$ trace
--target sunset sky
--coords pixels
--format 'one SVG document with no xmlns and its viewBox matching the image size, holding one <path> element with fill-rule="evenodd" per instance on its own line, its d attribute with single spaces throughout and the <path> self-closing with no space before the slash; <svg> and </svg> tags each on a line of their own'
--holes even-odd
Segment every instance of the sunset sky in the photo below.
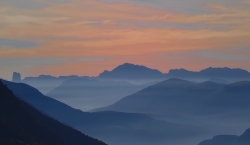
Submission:
<svg viewBox="0 0 250 145">
<path fill-rule="evenodd" d="M 209 67 L 223 67 L 242 68 L 250 71 L 250 0 L 0 0 L 0 77 L 10 79 L 13 71 L 19 72 L 24 76 L 36 76 L 42 74 L 48 74 L 56 76 L 73 74 L 82 76 L 87 75 L 92 76 L 96 76 L 104 70 L 110 70 L 118 65 L 126 62 L 143 65 L 154 68 L 166 73 L 173 68 L 184 68 L 196 71 Z"/>
</svg>

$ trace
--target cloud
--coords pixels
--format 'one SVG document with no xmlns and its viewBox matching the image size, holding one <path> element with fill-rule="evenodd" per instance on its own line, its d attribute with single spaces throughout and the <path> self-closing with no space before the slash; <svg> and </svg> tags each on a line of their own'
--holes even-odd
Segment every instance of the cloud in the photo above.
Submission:
<svg viewBox="0 0 250 145">
<path fill-rule="evenodd" d="M 7 67 L 8 66 L 12 67 L 21 66 L 54 66 L 67 63 L 78 62 L 89 62 L 102 61 L 105 59 L 101 58 L 0 58 L 0 65 L 3 66 Z"/>
<path fill-rule="evenodd" d="M 219 3 L 224 5 L 233 6 L 238 5 L 239 3 L 239 1 L 231 0 L 187 0 L 189 1 L 185 0 L 102 0 L 102 1 L 110 3 L 121 3 L 119 2 L 126 3 L 131 3 L 135 4 L 139 6 L 143 6 L 165 9 L 167 9 L 173 12 L 184 13 L 189 14 L 193 14 L 202 13 L 202 14 L 209 13 L 202 7 L 204 6 L 208 3 L 214 3 L 218 4 Z"/>
<path fill-rule="evenodd" d="M 0 38 L 0 48 L 28 48 L 26 49 L 36 47 L 41 45 L 40 43 L 28 41 L 19 40 L 11 39 L 4 39 Z"/>
<path fill-rule="evenodd" d="M 32 9 L 43 8 L 46 6 L 42 3 L 40 3 L 33 0 L 6 0 L 8 1 L 4 0 L 0 0 L 0 5 L 3 6 L 12 6 L 24 9 Z"/>
<path fill-rule="evenodd" d="M 250 56 L 249 58 L 250 53 L 248 51 L 248 55 L 244 54 L 246 55 L 234 53 L 230 53 L 230 49 L 228 53 L 227 51 L 229 50 L 220 51 L 216 50 L 206 50 L 204 51 L 200 51 L 196 52 L 196 55 L 200 55 L 200 56 L 213 59 L 217 59 L 218 61 L 221 60 L 237 61 L 250 61 Z"/>
<path fill-rule="evenodd" d="M 64 3 L 70 2 L 70 0 L 0 0 L 0 5 L 3 6 L 9 6 L 18 8 L 23 9 L 41 9 L 49 5 L 63 4 Z"/>
<path fill-rule="evenodd" d="M 222 49 L 226 49 L 229 56 L 233 54 L 249 56 L 250 54 L 239 51 L 228 51 L 232 48 L 241 48 L 250 46 L 250 18 L 249 20 L 250 11 L 248 1 L 228 1 L 194 0 L 190 1 L 187 9 L 183 11 L 173 11 L 167 7 L 172 5 L 182 8 L 184 1 L 180 0 L 175 2 L 169 1 L 157 0 L 162 7 L 152 6 L 153 0 L 143 1 L 138 0 L 122 1 L 112 1 L 88 0 L 74 0 L 61 2 L 59 1 L 37 0 L 30 3 L 36 3 L 43 6 L 36 9 L 27 9 L 14 4 L 10 1 L 0 6 L 0 38 L 4 39 L 12 49 L 7 49 L 6 46 L 0 46 L 0 58 L 7 58 L 83 58 L 107 58 L 111 59 L 110 61 L 104 60 L 104 62 L 76 62 L 59 64 L 56 66 L 41 67 L 36 69 L 42 71 L 41 69 L 51 72 L 55 74 L 64 68 L 71 68 L 68 73 L 78 69 L 82 65 L 87 69 L 89 64 L 101 64 L 106 67 L 111 68 L 115 65 L 128 61 L 136 62 L 156 67 L 165 71 L 174 65 L 178 66 L 182 66 L 194 63 L 198 63 L 197 65 L 192 65 L 193 69 L 207 65 L 211 65 L 216 62 L 205 56 L 195 55 L 193 59 L 187 55 L 182 56 L 179 58 L 162 56 L 158 54 L 177 53 L 189 51 L 209 51 L 216 52 Z M 234 67 L 239 63 L 238 57 L 235 61 L 225 59 L 216 64 L 226 65 L 229 60 Z M 96 69 L 92 66 L 87 74 L 91 73 L 95 74 L 105 67 Z M 38 43 L 41 45 L 26 46 L 26 49 L 17 49 L 23 45 L 29 45 L 33 42 Z M 190 13 L 186 12 L 190 9 L 197 6 L 196 10 Z M 151 58 L 154 62 L 149 62 L 147 58 Z M 22 41 L 17 44 L 14 40 Z M 202 60 L 199 62 L 195 61 L 195 59 Z M 171 64 L 165 61 L 174 62 Z M 249 66 L 243 63 L 246 68 Z M 186 60 L 182 63 L 181 59 Z"/>
</svg>

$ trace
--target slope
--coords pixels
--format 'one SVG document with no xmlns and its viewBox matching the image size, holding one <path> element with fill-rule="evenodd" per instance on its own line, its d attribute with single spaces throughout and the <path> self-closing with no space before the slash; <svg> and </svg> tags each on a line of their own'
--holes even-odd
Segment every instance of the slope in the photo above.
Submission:
<svg viewBox="0 0 250 145">
<path fill-rule="evenodd" d="M 105 145 L 105 143 L 89 137 L 67 126 L 62 124 L 55 120 L 46 116 L 24 102 L 15 97 L 11 90 L 10 90 L 4 85 L 0 81 L 0 94 L 1 98 L 0 105 L 0 145 L 8 145 L 28 145 L 26 144 L 35 145 L 81 145 L 85 144 L 92 145 Z"/>
<path fill-rule="evenodd" d="M 215 117 L 218 119 L 223 119 L 223 117 L 234 120 L 249 115 L 250 107 L 250 82 L 246 81 L 238 82 L 226 85 L 227 84 L 218 84 L 213 82 L 193 83 L 184 80 L 176 79 L 170 79 L 157 84 L 144 89 L 134 94 L 128 96 L 124 98 L 112 105 L 102 108 L 94 109 L 94 111 L 115 111 L 135 113 L 141 113 L 162 116 L 174 116 L 194 118 L 199 117 Z"/>
<path fill-rule="evenodd" d="M 57 100 L 58 100 L 75 108 L 80 109 L 84 111 L 88 111 L 94 108 L 106 106 L 114 103 L 119 100 L 123 97 L 134 93 L 144 88 L 146 86 L 144 85 L 135 85 L 125 82 L 106 81 L 102 81 L 90 79 L 72 79 L 74 80 L 69 80 L 64 82 L 59 86 L 54 89 L 47 94 L 46 95 Z"/>
<path fill-rule="evenodd" d="M 102 140 L 111 145 L 115 144 L 119 144 L 123 145 L 128 144 L 134 145 L 141 144 L 153 144 L 162 143 L 162 142 L 166 143 L 170 141 L 183 139 L 195 137 L 207 134 L 209 132 L 202 128 L 194 126 L 188 125 L 183 125 L 175 123 L 171 123 L 163 121 L 159 121 L 147 116 L 140 114 L 112 112 L 107 112 L 89 113 L 83 112 L 79 110 L 74 109 L 66 105 L 51 98 L 45 96 L 35 89 L 25 84 L 18 83 L 14 83 L 3 81 L 14 93 L 16 96 L 25 101 L 44 113 L 54 118 L 59 121 L 72 127 L 77 129 L 86 134 Z"/>
<path fill-rule="evenodd" d="M 240 136 L 232 135 L 224 135 L 216 136 L 212 139 L 203 141 L 198 145 L 249 145 L 250 143 L 250 129 L 249 129 L 245 131 L 245 133 Z"/>
</svg>

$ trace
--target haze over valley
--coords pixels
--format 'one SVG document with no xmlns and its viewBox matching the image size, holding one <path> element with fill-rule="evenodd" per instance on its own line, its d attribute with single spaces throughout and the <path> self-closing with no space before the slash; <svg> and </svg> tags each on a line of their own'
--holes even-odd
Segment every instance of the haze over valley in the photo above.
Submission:
<svg viewBox="0 0 250 145">
<path fill-rule="evenodd" d="M 0 145 L 250 145 L 250 26 L 250 0 L 0 0 Z"/>
<path fill-rule="evenodd" d="M 201 142 L 219 134 L 232 134 L 239 135 L 250 127 L 249 119 L 250 105 L 249 91 L 250 89 L 250 73 L 242 69 L 218 68 L 208 68 L 198 72 L 182 71 L 185 69 L 176 70 L 172 70 L 167 73 L 163 73 L 158 70 L 139 65 L 125 63 L 118 66 L 111 71 L 104 71 L 107 77 L 102 72 L 99 76 L 93 77 L 71 76 L 55 77 L 47 75 L 41 75 L 37 77 L 28 77 L 21 79 L 21 73 L 13 73 L 13 82 L 2 80 L 3 84 L 13 91 L 14 95 L 43 113 L 92 137 L 97 138 L 108 144 L 113 145 L 117 144 L 124 145 L 129 144 L 133 145 L 144 144 L 149 145 L 153 144 L 160 145 L 167 144 L 180 145 L 185 143 L 185 145 L 213 145 L 214 140 Z M 46 86 L 50 86 L 48 93 L 44 92 Z"/>
</svg>

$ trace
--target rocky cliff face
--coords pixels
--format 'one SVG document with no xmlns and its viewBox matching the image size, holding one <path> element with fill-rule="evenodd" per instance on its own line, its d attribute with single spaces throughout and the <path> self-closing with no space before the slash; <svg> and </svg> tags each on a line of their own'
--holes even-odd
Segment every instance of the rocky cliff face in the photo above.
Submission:
<svg viewBox="0 0 250 145">
<path fill-rule="evenodd" d="M 21 74 L 17 72 L 15 72 L 13 73 L 12 82 L 21 82 Z"/>
</svg>

